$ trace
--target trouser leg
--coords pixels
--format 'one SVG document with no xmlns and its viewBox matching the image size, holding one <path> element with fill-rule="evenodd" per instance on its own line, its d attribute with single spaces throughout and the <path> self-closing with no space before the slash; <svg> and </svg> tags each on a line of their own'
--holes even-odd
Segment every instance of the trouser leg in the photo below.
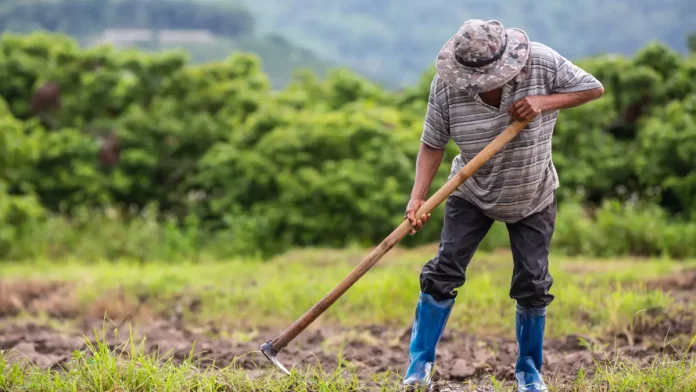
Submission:
<svg viewBox="0 0 696 392">
<path fill-rule="evenodd" d="M 510 238 L 514 264 L 513 274 L 509 296 L 517 301 L 516 314 L 516 337 L 518 344 L 518 357 L 515 367 L 518 390 L 522 392 L 547 390 L 541 374 L 543 358 L 543 345 L 546 316 L 546 308 L 555 298 L 550 292 L 553 281 L 548 269 L 548 260 L 551 239 L 554 231 L 556 211 L 556 199 L 553 203 L 544 210 L 517 223 L 507 225 Z"/>
<path fill-rule="evenodd" d="M 493 220 L 486 216 L 470 203 L 458 197 L 450 196 L 446 202 L 444 222 L 439 247 L 435 256 L 425 264 L 421 271 L 420 280 L 421 291 L 432 296 L 438 300 L 454 299 L 457 294 L 456 289 L 460 287 L 465 283 L 467 267 L 479 245 L 492 226 Z"/>
<path fill-rule="evenodd" d="M 441 236 L 441 241 L 437 254 L 423 267 L 420 278 L 421 288 L 416 309 L 409 348 L 409 356 L 410 362 L 404 378 L 404 385 L 430 385 L 430 375 L 436 356 L 436 347 L 447 323 L 456 295 L 456 289 L 464 284 L 466 268 L 479 244 L 494 222 L 482 214 L 471 204 L 460 198 L 452 196 L 446 201 L 444 223 Z"/>
<path fill-rule="evenodd" d="M 555 228 L 556 208 L 556 199 L 553 203 L 540 212 L 513 224 L 507 224 L 511 246 L 514 266 L 510 290 L 510 297 L 523 307 L 538 308 L 547 306 L 553 301 L 554 297 L 550 292 L 553 280 L 548 268 L 551 239 Z"/>
</svg>

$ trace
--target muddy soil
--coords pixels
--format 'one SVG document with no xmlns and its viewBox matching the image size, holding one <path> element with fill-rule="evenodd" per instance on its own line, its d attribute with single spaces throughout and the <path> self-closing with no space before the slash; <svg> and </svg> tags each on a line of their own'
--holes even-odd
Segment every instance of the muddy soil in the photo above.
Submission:
<svg viewBox="0 0 696 392">
<path fill-rule="evenodd" d="M 337 355 L 340 350 L 345 361 L 341 366 L 353 366 L 363 378 L 368 379 L 376 373 L 403 374 L 408 364 L 407 350 L 409 330 L 390 330 L 377 325 L 358 330 L 336 329 L 307 330 L 278 356 L 286 366 L 306 367 L 320 364 L 324 370 L 330 373 L 338 366 Z M 193 331 L 176 327 L 164 320 L 136 327 L 133 331 L 136 339 L 147 337 L 145 347 L 149 353 L 180 363 L 192 353 L 201 366 L 227 367 L 231 366 L 252 371 L 270 371 L 267 361 L 258 350 L 258 345 L 278 335 L 279 330 L 255 331 L 250 342 L 209 337 L 206 331 Z M 114 352 L 129 351 L 124 344 L 128 338 L 128 327 L 120 327 L 120 337 L 113 336 L 113 328 L 106 327 L 105 336 L 61 332 L 49 327 L 32 324 L 11 324 L 0 329 L 0 349 L 9 353 L 11 361 L 31 363 L 45 369 L 58 370 L 68 362 L 75 350 L 89 350 L 86 342 L 106 341 Z M 438 351 L 438 380 L 453 382 L 471 381 L 482 382 L 494 376 L 499 380 L 514 381 L 513 369 L 516 356 L 516 343 L 512 340 L 498 339 L 486 340 L 458 332 L 447 331 L 442 338 Z M 592 343 L 610 345 L 610 350 L 593 350 L 582 343 L 581 337 L 569 336 L 564 339 L 547 339 L 545 346 L 545 373 L 548 380 L 571 381 L 582 367 L 590 375 L 595 363 L 619 355 L 645 364 L 673 351 L 650 339 L 635 339 L 632 345 L 619 335 L 616 339 Z M 82 330 L 100 332 L 103 324 L 94 322 L 93 326 Z"/>
<path fill-rule="evenodd" d="M 681 348 L 663 345 L 674 336 L 694 335 L 694 315 L 689 312 L 668 315 L 654 309 L 647 311 L 645 321 L 639 322 L 629 331 L 619 331 L 601 340 L 575 336 L 545 340 L 544 374 L 548 380 L 558 382 L 571 381 L 582 367 L 590 376 L 598 361 L 610 360 L 619 356 L 643 365 L 676 353 Z M 104 324 L 102 320 L 82 320 L 76 332 L 68 332 L 30 323 L 19 323 L 13 320 L 17 309 L 39 307 L 42 295 L 47 295 L 50 303 L 55 303 L 56 292 L 65 295 L 63 287 L 21 289 L 6 286 L 0 292 L 0 348 L 13 361 L 35 364 L 43 369 L 60 369 L 69 361 L 75 350 L 89 351 L 87 343 L 106 340 L 112 350 L 120 352 L 129 335 L 128 325 L 119 325 L 119 337 L 113 335 L 115 325 Z M 374 325 L 354 330 L 316 326 L 305 331 L 278 356 L 286 366 L 306 367 L 319 364 L 331 374 L 339 364 L 336 359 L 340 351 L 345 361 L 339 366 L 352 366 L 367 380 L 377 373 L 403 374 L 408 364 L 407 349 L 411 328 L 396 330 Z M 160 319 L 134 324 L 133 331 L 137 343 L 144 337 L 147 352 L 180 363 L 192 353 L 201 366 L 238 367 L 254 373 L 272 370 L 267 361 L 258 350 L 260 344 L 278 335 L 281 329 L 237 331 L 228 338 L 223 338 L 212 328 L 185 326 L 180 322 Z M 517 348 L 512 333 L 509 339 L 500 338 L 484 339 L 461 332 L 447 330 L 438 347 L 438 368 L 437 379 L 458 384 L 465 381 L 484 382 L 492 376 L 499 380 L 513 381 Z M 682 300 L 696 298 L 696 273 L 691 273 L 655 284 L 653 288 L 671 291 Z M 73 316 L 76 309 L 56 311 L 55 318 Z M 104 325 L 105 336 L 94 336 L 95 328 L 100 334 Z"/>
</svg>

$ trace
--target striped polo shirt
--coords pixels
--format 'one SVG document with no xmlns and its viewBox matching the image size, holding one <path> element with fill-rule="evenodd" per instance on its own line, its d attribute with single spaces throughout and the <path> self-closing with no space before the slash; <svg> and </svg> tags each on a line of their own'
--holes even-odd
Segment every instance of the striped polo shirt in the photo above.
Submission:
<svg viewBox="0 0 696 392">
<path fill-rule="evenodd" d="M 431 84 L 428 106 L 421 139 L 424 144 L 437 149 L 443 149 L 451 138 L 461 150 L 452 163 L 450 178 L 512 123 L 512 118 L 506 113 L 512 104 L 526 96 L 573 92 L 597 88 L 602 86 L 598 80 L 549 47 L 537 42 L 531 42 L 529 60 L 517 78 L 503 86 L 500 108 L 487 105 L 479 96 L 449 86 L 436 74 Z M 559 180 L 552 159 L 552 136 L 559 110 L 541 112 L 516 138 L 506 145 L 458 188 L 454 193 L 473 204 L 490 218 L 507 223 L 514 223 L 547 207 L 554 200 L 554 192 L 559 186 Z"/>
</svg>

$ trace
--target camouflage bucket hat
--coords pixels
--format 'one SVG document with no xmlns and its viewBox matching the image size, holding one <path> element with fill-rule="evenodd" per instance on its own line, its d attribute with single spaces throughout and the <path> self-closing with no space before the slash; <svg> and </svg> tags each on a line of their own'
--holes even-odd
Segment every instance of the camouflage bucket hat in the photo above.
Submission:
<svg viewBox="0 0 696 392">
<path fill-rule="evenodd" d="M 522 69 L 527 61 L 529 54 L 529 38 L 523 30 L 512 28 L 505 29 L 501 22 L 495 20 L 487 21 L 473 19 L 465 22 L 455 35 L 451 37 L 441 50 L 437 58 L 436 66 L 439 76 L 450 86 L 474 93 L 479 93 L 492 90 L 502 86 L 514 78 Z"/>
</svg>

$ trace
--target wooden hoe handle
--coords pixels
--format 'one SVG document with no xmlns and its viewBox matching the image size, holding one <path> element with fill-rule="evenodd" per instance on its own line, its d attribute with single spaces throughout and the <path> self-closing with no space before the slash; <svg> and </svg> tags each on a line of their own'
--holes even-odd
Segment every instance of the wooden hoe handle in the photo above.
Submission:
<svg viewBox="0 0 696 392">
<path fill-rule="evenodd" d="M 411 231 L 412 226 L 408 220 L 405 221 L 400 225 L 387 237 L 341 282 L 316 304 L 272 342 L 273 348 L 278 351 L 282 349 L 306 328 L 370 269 L 390 250 Z M 452 193 L 470 177 L 505 145 L 517 136 L 530 121 L 526 120 L 521 122 L 517 121 L 513 123 L 493 140 L 439 189 L 435 194 L 426 201 L 416 213 L 417 217 L 430 213 Z"/>
</svg>

